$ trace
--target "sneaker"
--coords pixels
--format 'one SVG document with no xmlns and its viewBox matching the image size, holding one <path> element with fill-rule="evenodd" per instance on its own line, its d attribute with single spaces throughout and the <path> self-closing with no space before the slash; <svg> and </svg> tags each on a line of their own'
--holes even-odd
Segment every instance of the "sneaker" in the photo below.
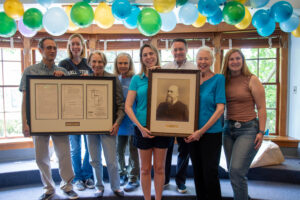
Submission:
<svg viewBox="0 0 300 200">
<path fill-rule="evenodd" d="M 185 184 L 181 184 L 177 186 L 177 191 L 180 193 L 186 193 L 187 192 L 187 188 L 186 188 Z"/>
<path fill-rule="evenodd" d="M 104 193 L 104 190 L 97 190 L 94 194 L 95 197 L 98 198 L 102 198 Z"/>
<path fill-rule="evenodd" d="M 81 180 L 77 180 L 74 185 L 77 190 L 81 191 L 85 190 L 85 185 L 83 181 Z"/>
<path fill-rule="evenodd" d="M 69 191 L 64 191 L 64 193 L 67 197 L 68 196 L 69 199 L 77 199 L 80 197 L 78 195 L 75 191 L 71 190 Z"/>
<path fill-rule="evenodd" d="M 128 184 L 124 187 L 124 191 L 126 192 L 130 192 L 135 190 L 135 189 L 139 187 L 140 183 L 139 185 L 139 181 L 131 182 L 132 181 L 128 182 Z"/>
<path fill-rule="evenodd" d="M 47 194 L 46 193 L 42 194 L 39 198 L 39 200 L 49 200 L 53 197 L 55 193 Z"/>
<path fill-rule="evenodd" d="M 85 187 L 91 189 L 95 188 L 93 179 L 89 178 L 85 181 Z"/>
<path fill-rule="evenodd" d="M 120 178 L 120 186 L 123 186 L 127 183 L 128 179 L 126 175 L 121 175 Z"/>
</svg>

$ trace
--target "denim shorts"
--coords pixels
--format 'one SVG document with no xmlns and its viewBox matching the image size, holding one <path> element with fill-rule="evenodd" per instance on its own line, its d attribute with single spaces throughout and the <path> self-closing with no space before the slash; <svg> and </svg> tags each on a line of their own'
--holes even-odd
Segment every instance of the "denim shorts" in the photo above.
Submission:
<svg viewBox="0 0 300 200">
<path fill-rule="evenodd" d="M 138 128 L 138 127 L 135 126 L 135 133 L 133 142 L 134 146 L 138 148 L 139 149 L 143 149 L 160 148 L 167 148 L 171 145 L 172 139 L 171 137 L 160 136 L 156 136 L 153 138 L 144 138 L 142 135 L 142 134 Z"/>
</svg>

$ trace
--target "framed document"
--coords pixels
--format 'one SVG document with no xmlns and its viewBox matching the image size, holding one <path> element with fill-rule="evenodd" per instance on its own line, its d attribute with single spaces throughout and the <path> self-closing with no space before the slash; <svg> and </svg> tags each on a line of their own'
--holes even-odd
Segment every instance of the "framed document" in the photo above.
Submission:
<svg viewBox="0 0 300 200">
<path fill-rule="evenodd" d="M 29 123 L 31 135 L 65 134 L 90 134 L 109 133 L 115 119 L 115 93 L 116 81 L 115 77 L 90 77 L 86 76 L 74 77 L 69 76 L 64 77 L 44 76 L 28 76 L 26 88 L 27 102 L 27 119 L 29 119 Z"/>
<path fill-rule="evenodd" d="M 199 70 L 184 70 L 162 69 L 150 71 L 149 76 L 148 92 L 147 127 L 153 135 L 166 136 L 186 137 L 193 133 L 198 127 L 199 101 L 200 74 Z"/>
</svg>

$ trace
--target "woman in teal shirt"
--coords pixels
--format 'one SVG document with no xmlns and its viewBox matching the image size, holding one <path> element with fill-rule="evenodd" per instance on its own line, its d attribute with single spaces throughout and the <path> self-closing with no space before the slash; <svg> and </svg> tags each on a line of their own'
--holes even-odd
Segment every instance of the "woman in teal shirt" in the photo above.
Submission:
<svg viewBox="0 0 300 200">
<path fill-rule="evenodd" d="M 213 65 L 214 57 L 212 50 L 208 47 L 201 47 L 197 54 L 197 68 L 201 71 L 200 86 L 200 98 L 198 129 L 191 135 L 184 140 L 190 144 L 190 156 L 192 161 L 194 172 L 194 179 L 197 199 L 205 200 L 212 199 L 217 200 L 222 199 L 218 173 L 218 169 L 222 143 L 222 123 L 220 118 L 224 111 L 224 106 L 226 102 L 225 91 L 225 79 L 223 75 L 213 73 L 210 68 Z"/>
</svg>

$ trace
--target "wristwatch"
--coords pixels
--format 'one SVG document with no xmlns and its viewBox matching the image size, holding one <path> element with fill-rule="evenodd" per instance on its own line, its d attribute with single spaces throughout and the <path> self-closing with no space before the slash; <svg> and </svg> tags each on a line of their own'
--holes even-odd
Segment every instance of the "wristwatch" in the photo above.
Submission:
<svg viewBox="0 0 300 200">
<path fill-rule="evenodd" d="M 263 133 L 261 134 L 265 135 L 265 132 L 261 130 L 259 130 L 258 133 Z"/>
</svg>

